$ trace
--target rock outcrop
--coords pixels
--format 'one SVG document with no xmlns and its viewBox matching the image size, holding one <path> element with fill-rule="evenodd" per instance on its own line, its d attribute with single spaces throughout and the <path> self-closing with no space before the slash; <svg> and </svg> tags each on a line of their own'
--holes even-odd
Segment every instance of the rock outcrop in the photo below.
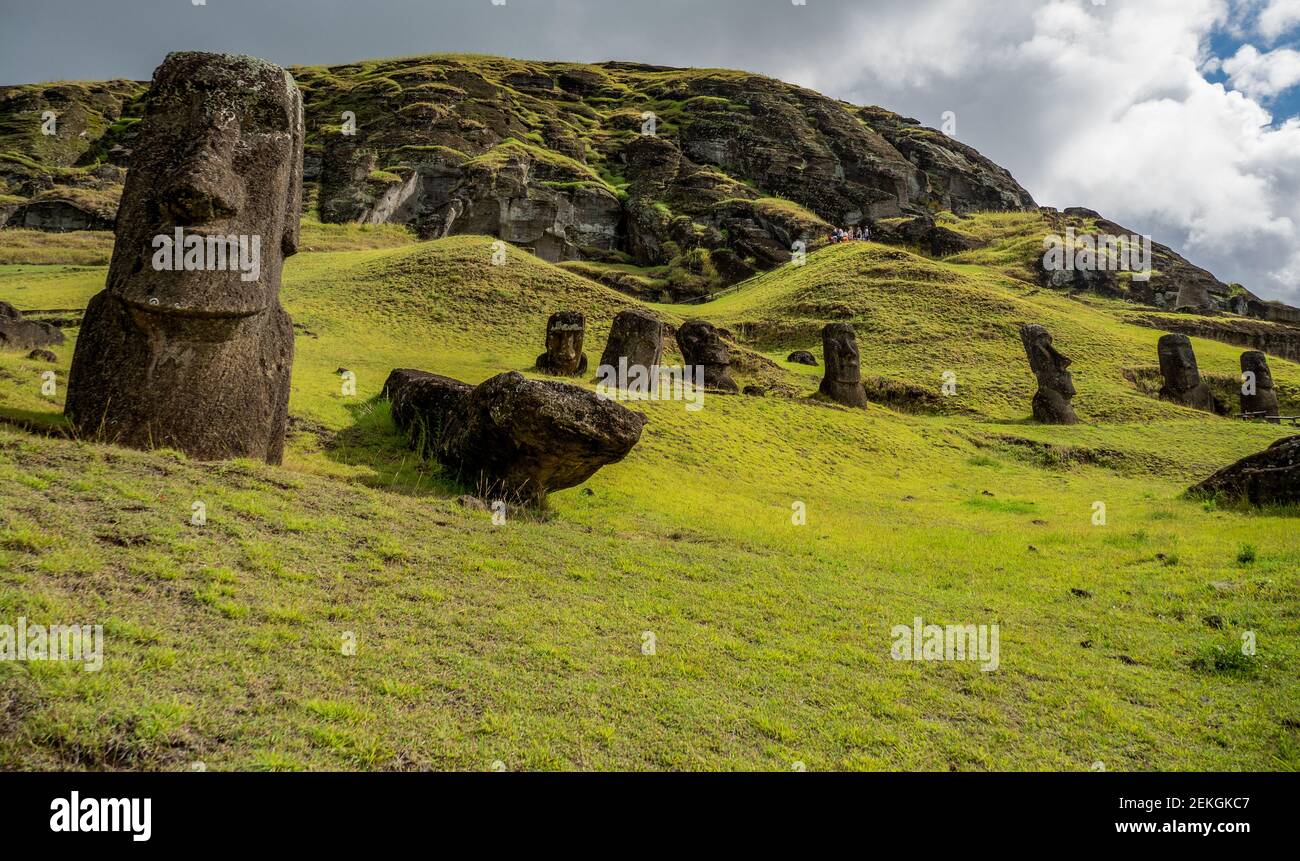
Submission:
<svg viewBox="0 0 1300 861">
<path fill-rule="evenodd" d="M 1219 471 L 1209 478 L 1189 489 L 1189 494 L 1199 497 L 1215 497 L 1244 502 L 1257 506 L 1270 505 L 1282 505 L 1300 503 L 1300 435 L 1279 440 L 1264 451 L 1247 457 Z"/>
<path fill-rule="evenodd" d="M 703 385 L 707 391 L 725 394 L 736 394 L 741 390 L 730 376 L 731 355 L 727 346 L 722 340 L 715 326 L 705 320 L 693 319 L 684 323 L 677 330 L 676 339 L 686 365 L 702 368 Z"/>
<path fill-rule="evenodd" d="M 88 304 L 70 371 L 65 411 L 81 436 L 139 448 L 172 447 L 200 459 L 247 457 L 278 463 L 282 458 L 293 351 L 293 325 L 278 301 L 282 260 L 297 250 L 302 179 L 303 121 L 301 97 L 292 77 L 278 66 L 255 58 L 199 53 L 174 53 L 156 70 L 122 198 L 108 283 Z"/>
<path fill-rule="evenodd" d="M 663 348 L 664 326 L 660 320 L 649 312 L 638 309 L 630 309 L 619 312 L 614 318 L 606 346 L 599 365 L 615 369 L 639 367 L 649 370 L 660 364 Z"/>
<path fill-rule="evenodd" d="M 548 493 L 582 484 L 602 467 L 622 460 L 639 441 L 646 417 L 580 387 L 554 381 L 532 381 L 513 371 L 494 377 L 475 387 L 453 379 L 402 368 L 391 373 L 383 390 L 391 402 L 393 419 L 425 456 L 436 458 L 456 479 L 482 497 L 542 506 Z"/>
<path fill-rule="evenodd" d="M 532 250 L 542 259 L 666 265 L 698 275 L 699 285 L 676 279 L 662 288 L 676 302 L 788 262 L 795 243 L 826 235 L 830 228 L 942 210 L 957 212 L 1033 208 L 1033 199 L 1008 173 L 953 138 L 880 108 L 858 108 L 803 88 L 750 73 L 667 68 L 617 62 L 589 65 L 520 61 L 503 58 L 438 56 L 294 69 L 306 106 L 308 136 L 304 176 L 324 221 L 409 224 L 423 238 L 486 233 Z M 111 168 L 126 165 L 138 139 L 131 120 L 138 117 L 140 88 L 127 81 L 68 90 L 68 165 L 84 160 L 89 180 L 91 156 L 109 158 Z M 41 88 L 0 88 L 0 122 L 42 103 Z M 0 191 L 27 198 L 38 192 L 41 172 L 21 165 Z M 41 224 L 67 227 L 80 217 L 51 205 Z M 74 122 L 75 107 L 84 105 L 94 122 Z M 19 153 L 35 162 L 44 157 L 35 148 Z M 664 116 L 642 116 L 658 104 Z"/>
<path fill-rule="evenodd" d="M 1300 328 L 1267 321 L 1220 316 L 1194 316 L 1176 317 L 1169 315 L 1158 316 L 1137 314 L 1127 318 L 1130 322 L 1151 328 L 1212 340 L 1265 353 L 1300 363 Z"/>
<path fill-rule="evenodd" d="M 1032 409 L 1035 420 L 1048 424 L 1072 425 L 1079 422 L 1072 405 L 1072 399 L 1076 392 L 1069 368 L 1072 362 L 1055 348 L 1052 337 L 1045 327 L 1035 324 L 1025 324 L 1020 327 L 1021 338 L 1032 370 L 1039 385 L 1032 401 Z"/>
<path fill-rule="evenodd" d="M 1163 385 L 1160 391 L 1160 398 L 1192 408 L 1213 413 L 1220 412 L 1210 388 L 1202 380 L 1195 355 L 1189 337 L 1178 334 L 1168 334 L 1159 339 L 1158 350 Z"/>
<path fill-rule="evenodd" d="M 1240 361 L 1242 373 L 1242 392 L 1240 402 L 1242 414 L 1262 414 L 1266 417 L 1274 417 L 1273 422 L 1277 423 L 1276 417 L 1280 415 L 1280 406 L 1269 364 L 1264 353 L 1257 351 L 1249 351 L 1241 354 Z"/>
<path fill-rule="evenodd" d="M 50 323 L 25 319 L 19 311 L 7 302 L 0 301 L 0 349 L 33 350 L 63 344 L 65 339 L 60 329 Z"/>
<path fill-rule="evenodd" d="M 846 323 L 834 323 L 823 327 L 823 357 L 825 369 L 819 390 L 823 395 L 840 404 L 852 407 L 864 407 L 867 401 L 861 378 L 860 354 L 857 347 L 855 331 L 851 325 Z"/>
<path fill-rule="evenodd" d="M 807 351 L 794 351 L 787 357 L 787 361 L 796 364 L 808 366 L 817 366 L 818 362 L 813 354 Z"/>
<path fill-rule="evenodd" d="M 44 196 L 16 206 L 4 223 L 4 227 L 32 229 L 53 232 L 113 230 L 115 213 L 111 208 L 98 208 L 79 200 L 56 195 Z"/>
<path fill-rule="evenodd" d="M 548 321 L 546 337 L 546 351 L 537 358 L 536 366 L 540 371 L 557 376 L 579 376 L 587 371 L 588 361 L 583 349 L 585 318 L 581 312 L 563 311 L 551 315 Z"/>
</svg>

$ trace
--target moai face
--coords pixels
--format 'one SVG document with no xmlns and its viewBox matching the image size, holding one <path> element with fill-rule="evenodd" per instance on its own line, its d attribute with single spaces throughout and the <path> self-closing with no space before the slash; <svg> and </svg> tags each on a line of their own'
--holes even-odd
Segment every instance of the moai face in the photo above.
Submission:
<svg viewBox="0 0 1300 861">
<path fill-rule="evenodd" d="M 856 343 L 855 334 L 851 327 L 841 324 L 827 326 L 824 332 L 824 357 L 826 368 L 826 376 L 840 383 L 855 384 L 861 381 L 860 355 Z"/>
<path fill-rule="evenodd" d="M 1030 363 L 1041 388 L 1057 392 L 1069 399 L 1077 393 L 1068 369 L 1072 363 L 1070 359 L 1059 352 L 1054 346 L 1052 337 L 1046 329 L 1040 326 L 1029 326 L 1024 329 L 1022 335 Z"/>
<path fill-rule="evenodd" d="M 254 58 L 186 52 L 171 54 L 156 71 L 123 194 L 108 291 L 127 304 L 142 321 L 149 314 L 202 319 L 247 317 L 277 304 L 282 260 L 297 250 L 302 179 L 303 112 L 301 96 L 291 76 L 279 67 Z M 184 239 L 168 256 L 183 266 L 161 266 L 167 259 L 162 237 L 174 242 L 179 228 Z"/>
<path fill-rule="evenodd" d="M 1273 390 L 1274 383 L 1265 353 L 1255 351 L 1250 351 L 1242 354 L 1241 359 L 1241 368 L 1244 373 L 1249 372 L 1254 374 L 1255 386 L 1258 391 Z"/>
<path fill-rule="evenodd" d="M 715 327 L 704 321 L 692 320 L 683 324 L 678 333 L 679 346 L 687 362 L 712 367 L 730 365 L 729 350 L 719 336 Z"/>
<path fill-rule="evenodd" d="M 1202 383 L 1195 355 L 1189 338 L 1184 335 L 1171 334 L 1161 338 L 1158 347 L 1162 375 L 1167 385 L 1178 391 L 1187 391 L 1197 387 Z"/>
<path fill-rule="evenodd" d="M 584 335 L 584 315 L 576 312 L 560 312 L 552 315 L 548 323 L 546 349 L 550 364 L 558 369 L 570 370 L 577 368 L 581 360 Z"/>
</svg>

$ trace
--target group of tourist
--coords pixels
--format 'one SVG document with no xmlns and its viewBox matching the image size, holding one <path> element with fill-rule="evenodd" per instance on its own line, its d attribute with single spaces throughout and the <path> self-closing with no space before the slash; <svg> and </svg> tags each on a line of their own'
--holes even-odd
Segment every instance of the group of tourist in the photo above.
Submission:
<svg viewBox="0 0 1300 861">
<path fill-rule="evenodd" d="M 829 240 L 831 244 L 850 241 L 865 241 L 869 239 L 869 231 L 867 227 L 863 226 L 852 226 L 848 228 L 837 228 L 829 235 Z"/>
</svg>

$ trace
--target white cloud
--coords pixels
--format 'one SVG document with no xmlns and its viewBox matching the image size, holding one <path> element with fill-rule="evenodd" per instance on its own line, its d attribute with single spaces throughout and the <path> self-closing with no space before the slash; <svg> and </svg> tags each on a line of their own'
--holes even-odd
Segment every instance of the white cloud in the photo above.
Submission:
<svg viewBox="0 0 1300 861">
<path fill-rule="evenodd" d="M 1278 95 L 1300 83 L 1300 51 L 1282 47 L 1262 54 L 1253 45 L 1243 45 L 1234 56 L 1222 62 L 1222 70 L 1229 78 L 1234 88 L 1254 98 L 1266 99 Z"/>
<path fill-rule="evenodd" d="M 1267 6 L 1259 13 L 1258 24 L 1259 32 L 1267 39 L 1274 40 L 1281 36 L 1300 23 L 1300 0 L 1270 0 Z"/>
<path fill-rule="evenodd" d="M 1259 100 L 1293 86 L 1290 49 L 1262 53 L 1243 50 L 1221 64 L 1232 88 L 1205 79 L 1215 64 L 1207 52 L 1211 33 L 1241 21 L 1242 4 L 1221 0 L 1114 0 L 1100 7 L 1087 0 L 1017 0 L 1007 15 L 989 16 L 975 4 L 914 0 L 908 7 L 925 6 L 935 27 L 915 38 L 895 28 L 893 15 L 877 15 L 869 27 L 855 21 L 852 42 L 822 54 L 840 59 L 839 66 L 824 65 L 826 84 L 837 96 L 893 107 L 935 125 L 942 110 L 957 111 L 960 137 L 1011 170 L 1041 203 L 1058 207 L 1085 205 L 1128 227 L 1150 233 L 1225 280 L 1239 281 L 1263 296 L 1300 303 L 1300 120 L 1278 126 Z M 837 87 L 839 76 L 856 67 L 851 88 Z M 1273 21 L 1283 20 L 1275 2 L 1264 9 Z M 893 66 L 908 61 L 906 74 Z"/>
</svg>

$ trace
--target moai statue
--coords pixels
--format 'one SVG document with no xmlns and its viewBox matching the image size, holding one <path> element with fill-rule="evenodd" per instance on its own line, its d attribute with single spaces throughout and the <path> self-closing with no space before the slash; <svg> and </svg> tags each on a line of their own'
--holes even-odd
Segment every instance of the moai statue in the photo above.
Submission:
<svg viewBox="0 0 1300 861">
<path fill-rule="evenodd" d="M 1279 423 L 1280 405 L 1267 359 L 1263 352 L 1255 351 L 1247 351 L 1242 354 L 1240 359 L 1243 381 L 1241 400 L 1241 413 L 1262 413 L 1273 423 Z"/>
<path fill-rule="evenodd" d="M 80 435 L 138 448 L 171 447 L 198 459 L 255 458 L 274 464 L 282 460 L 294 343 L 291 322 L 279 301 L 282 261 L 297 251 L 303 168 L 303 107 L 294 79 L 279 66 L 251 57 L 183 51 L 169 55 L 154 75 L 117 216 L 115 247 L 106 287 L 88 303 L 71 367 L 65 411 Z"/>
<path fill-rule="evenodd" d="M 1071 402 L 1076 392 L 1069 368 L 1072 362 L 1054 347 L 1052 337 L 1045 327 L 1035 324 L 1022 324 L 1020 328 L 1021 337 L 1031 368 L 1037 380 L 1038 388 L 1033 398 L 1032 409 L 1035 420 L 1048 424 L 1072 425 L 1079 422 Z"/>
<path fill-rule="evenodd" d="M 639 366 L 645 368 L 647 373 L 660 364 L 663 347 L 663 323 L 649 312 L 637 309 L 620 311 L 614 318 L 606 347 L 601 359 L 601 366 L 618 369 L 623 362 L 625 368 Z"/>
<path fill-rule="evenodd" d="M 537 368 L 546 373 L 558 376 L 576 376 L 586 373 L 588 366 L 587 357 L 583 350 L 585 319 L 581 312 L 562 311 L 551 315 L 547 323 L 546 352 L 537 358 Z"/>
<path fill-rule="evenodd" d="M 1202 380 L 1190 339 L 1183 334 L 1168 334 L 1161 337 L 1158 343 L 1158 352 L 1163 383 L 1159 397 L 1193 408 L 1213 413 L 1217 411 L 1215 400 L 1209 388 Z"/>
<path fill-rule="evenodd" d="M 822 328 L 824 375 L 819 388 L 820 392 L 838 403 L 852 407 L 864 407 L 867 402 L 861 379 L 860 356 L 856 343 L 855 331 L 851 325 L 844 323 L 833 323 Z"/>
<path fill-rule="evenodd" d="M 704 320 L 694 319 L 686 322 L 677 330 L 676 339 L 686 365 L 702 367 L 705 390 L 726 394 L 739 394 L 739 386 L 729 377 L 730 353 L 714 325 Z"/>
</svg>

